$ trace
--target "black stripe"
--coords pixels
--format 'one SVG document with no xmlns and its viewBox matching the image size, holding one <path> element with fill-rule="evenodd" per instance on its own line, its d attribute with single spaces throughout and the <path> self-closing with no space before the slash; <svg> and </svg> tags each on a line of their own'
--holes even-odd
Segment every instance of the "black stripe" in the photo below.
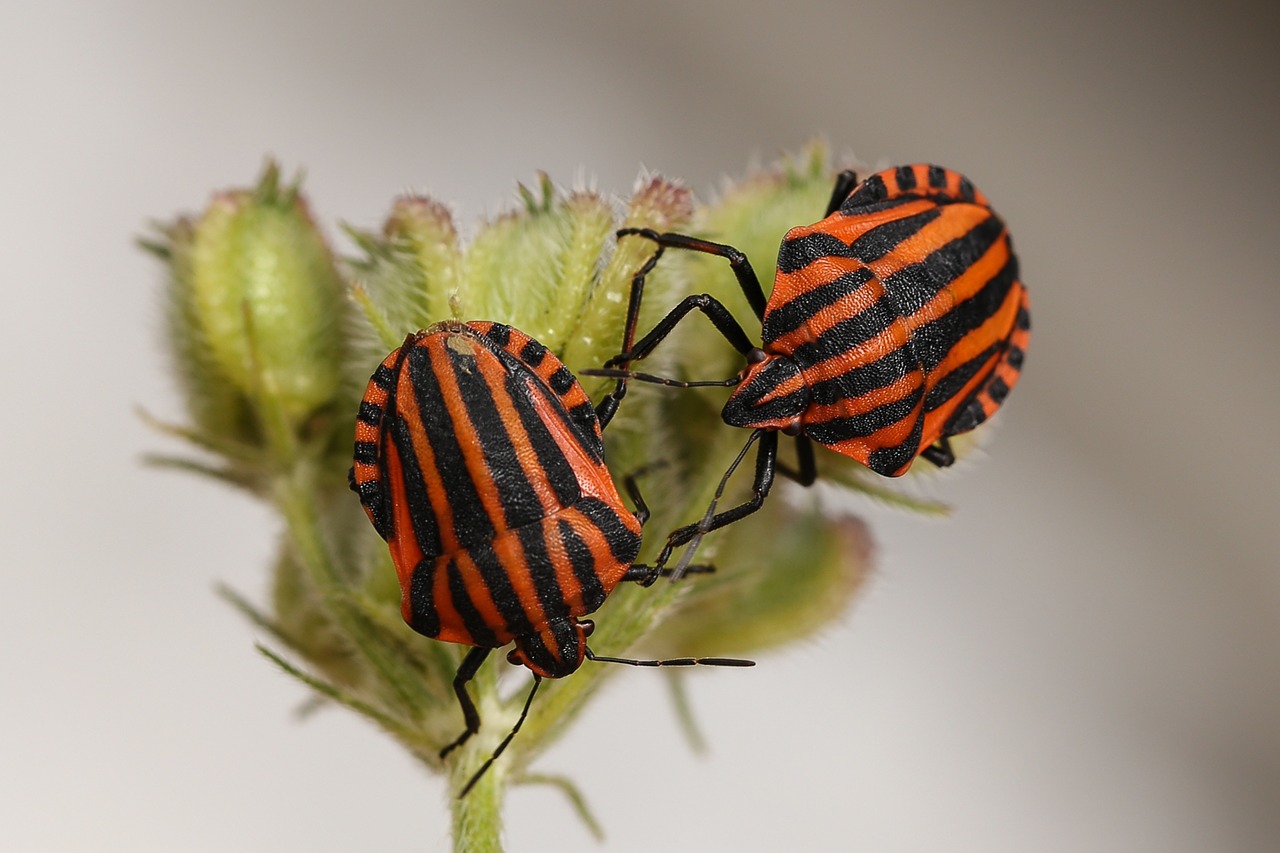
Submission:
<svg viewBox="0 0 1280 853">
<path fill-rule="evenodd" d="M 931 188 L 938 189 L 945 189 L 947 185 L 947 173 L 945 169 L 936 165 L 930 165 L 928 168 L 928 181 Z"/>
<path fill-rule="evenodd" d="M 1021 330 L 1029 330 L 1031 326 L 1030 322 L 1029 313 L 1025 307 L 1020 307 L 1017 314 L 1016 321 L 1017 328 Z"/>
<path fill-rule="evenodd" d="M 1001 404 L 1007 396 L 1010 390 L 1009 386 L 1005 382 L 1002 377 L 997 375 L 992 378 L 986 389 L 989 396 L 997 405 Z"/>
<path fill-rule="evenodd" d="M 924 408 L 925 412 L 931 412 L 941 407 L 954 397 L 964 386 L 970 382 L 997 353 L 1000 347 L 998 342 L 989 347 L 978 355 L 955 368 L 940 379 L 936 383 L 926 396 Z"/>
<path fill-rule="evenodd" d="M 588 399 L 568 411 L 569 419 L 578 427 L 584 439 L 584 445 L 594 448 L 598 441 L 599 427 L 594 405 Z M 597 462 L 601 458 L 593 455 Z"/>
<path fill-rule="evenodd" d="M 496 403 L 493 391 L 474 357 L 445 347 L 459 390 L 459 395 L 466 412 L 466 416 L 475 433 L 486 466 L 488 479 L 494 484 L 506 529 L 518 528 L 537 521 L 545 514 L 540 497 L 526 475 L 519 456 Z M 478 358 L 485 358 L 490 351 L 484 349 Z M 532 372 L 522 366 L 518 369 L 526 375 Z M 510 376 L 511 365 L 502 364 Z M 515 397 L 512 402 L 519 406 L 521 398 Z"/>
<path fill-rule="evenodd" d="M 582 656 L 582 642 L 579 637 L 576 620 L 565 618 L 549 622 L 546 627 L 550 630 L 553 645 L 549 646 L 541 632 L 518 637 L 517 644 L 528 660 L 531 667 L 548 677 L 559 678 L 570 674 L 577 669 Z"/>
<path fill-rule="evenodd" d="M 760 366 L 747 382 L 740 385 L 723 407 L 721 417 L 730 426 L 749 427 L 771 421 L 775 422 L 789 420 L 800 416 L 809 406 L 809 389 L 802 384 L 799 389 L 782 396 L 774 396 L 778 388 L 787 386 L 793 381 L 802 378 L 797 364 L 791 359 L 784 356 L 773 356 Z"/>
<path fill-rule="evenodd" d="M 528 441 L 536 456 L 542 474 L 554 492 L 559 506 L 570 506 L 581 497 L 581 488 L 572 463 L 560 449 L 547 426 L 546 418 L 554 418 L 565 424 L 570 430 L 576 429 L 558 398 L 550 395 L 537 376 L 529 374 L 522 375 L 512 374 L 507 381 L 507 389 L 515 404 L 515 409 L 527 433 Z M 585 443 L 580 445 L 589 457 L 599 462 L 604 449 Z M 593 438 L 597 446 L 599 441 Z"/>
<path fill-rule="evenodd" d="M 437 637 L 440 632 L 439 614 L 434 605 L 434 560 L 429 557 L 420 561 L 413 570 L 410 581 L 410 609 L 412 617 L 411 627 L 416 631 L 429 637 Z"/>
<path fill-rule="evenodd" d="M 357 489 L 361 504 L 368 510 L 376 532 L 384 539 L 393 539 L 392 518 L 388 510 L 382 480 L 376 477 L 358 484 Z"/>
<path fill-rule="evenodd" d="M 915 189 L 917 185 L 916 177 L 914 168 L 909 165 L 896 167 L 895 176 L 900 191 L 906 192 Z"/>
<path fill-rule="evenodd" d="M 565 618 L 551 623 L 550 627 L 557 645 L 556 652 L 558 663 L 556 670 L 557 677 L 569 674 L 576 670 L 582 657 L 580 648 L 582 641 L 579 636 L 576 619 Z"/>
<path fill-rule="evenodd" d="M 464 628 L 477 646 L 494 648 L 500 645 L 496 634 L 485 621 L 470 596 L 455 557 L 450 560 L 446 569 L 451 602 L 462 620 Z"/>
<path fill-rule="evenodd" d="M 750 423 L 757 423 L 767 421 L 776 421 L 800 416 L 807 409 L 810 402 L 810 397 L 807 389 L 803 389 L 778 397 L 774 397 L 763 403 L 757 402 L 750 409 Z M 740 425 L 734 422 L 730 425 Z"/>
<path fill-rule="evenodd" d="M 763 322 L 762 341 L 769 343 L 797 329 L 822 309 L 833 304 L 854 291 L 874 276 L 870 268 L 862 268 L 845 274 L 811 289 L 802 292 L 783 304 L 768 306 Z"/>
<path fill-rule="evenodd" d="M 357 484 L 357 491 L 361 498 L 363 504 L 366 498 L 375 499 L 381 499 L 381 482 L 380 475 Z"/>
<path fill-rule="evenodd" d="M 569 413 L 560 394 L 549 393 L 547 383 L 508 352 L 497 353 L 508 369 L 507 389 L 547 477 L 561 501 L 561 505 L 569 505 L 581 495 L 576 476 L 572 474 L 572 463 L 568 462 L 553 439 L 544 421 L 549 418 L 558 421 L 577 437 L 580 448 L 596 463 L 603 462 L 604 448 L 592 408 L 589 419 Z M 561 366 L 553 375 L 552 380 L 563 371 L 576 386 L 576 381 L 566 367 Z"/>
<path fill-rule="evenodd" d="M 415 394 L 418 414 L 435 456 L 435 468 L 430 474 L 440 480 L 447 498 L 455 532 L 463 549 L 491 540 L 495 534 L 495 527 L 485 511 L 457 440 L 457 429 L 448 410 L 427 347 L 413 347 L 407 360 L 411 381 Z M 413 455 L 407 428 L 403 435 L 397 434 L 403 459 Z M 459 355 L 446 346 L 442 348 L 450 362 Z"/>
<path fill-rule="evenodd" d="M 582 500 L 575 507 L 600 530 L 615 560 L 622 565 L 630 566 L 638 555 L 642 538 L 625 526 L 618 516 L 616 510 L 598 499 L 589 497 Z"/>
<path fill-rule="evenodd" d="M 877 202 L 863 205 L 854 209 L 847 210 L 841 209 L 844 214 L 851 216 L 861 216 L 880 213 L 918 202 L 921 198 L 915 194 L 897 196 Z"/>
<path fill-rule="evenodd" d="M 777 263 L 778 273 L 792 273 L 802 269 L 819 259 L 827 257 L 854 257 L 847 244 L 833 236 L 824 232 L 817 232 L 808 235 L 784 241 L 780 248 Z"/>
<path fill-rule="evenodd" d="M 944 435 L 955 435 L 970 431 L 986 420 L 986 412 L 975 397 L 970 397 L 953 415 L 944 427 Z"/>
<path fill-rule="evenodd" d="M 382 407 L 378 404 L 367 401 L 362 401 L 358 410 L 357 420 L 367 425 L 377 427 L 381 422 L 383 411 Z"/>
<path fill-rule="evenodd" d="M 488 338 L 492 341 L 499 347 L 504 349 L 509 345 L 511 330 L 509 326 L 499 323 L 493 323 L 486 334 Z"/>
<path fill-rule="evenodd" d="M 520 359 L 532 368 L 536 368 L 541 365 L 547 353 L 546 347 L 536 340 L 530 338 L 521 350 Z"/>
<path fill-rule="evenodd" d="M 535 591 L 542 608 L 545 622 L 569 618 L 569 608 L 564 593 L 559 584 L 554 565 L 549 555 L 545 538 L 547 527 L 544 523 L 525 526 L 517 533 L 524 551 L 526 564 L 533 582 Z"/>
<path fill-rule="evenodd" d="M 795 347 L 791 354 L 793 359 L 802 370 L 827 359 L 834 357 L 879 335 L 901 316 L 887 296 L 883 295 L 873 303 L 851 317 L 836 323 L 814 341 L 805 343 Z"/>
<path fill-rule="evenodd" d="M 970 298 L 958 304 L 949 312 L 922 326 L 916 328 L 912 336 L 910 345 L 926 371 L 932 371 L 964 336 L 984 323 L 1000 309 L 1017 279 L 1018 271 L 1016 258 L 1010 256 L 1004 267 Z"/>
<path fill-rule="evenodd" d="M 861 208 L 888 200 L 889 194 L 886 186 L 880 175 L 876 174 L 871 176 L 860 185 L 841 206 L 841 212 L 848 213 L 857 213 Z"/>
<path fill-rule="evenodd" d="M 976 189 L 967 177 L 961 176 L 959 184 L 959 198 L 962 202 L 969 203 L 975 203 L 976 199 Z"/>
<path fill-rule="evenodd" d="M 400 418 L 392 418 L 389 426 L 391 439 L 396 445 L 401 465 L 399 475 L 404 486 L 410 521 L 419 547 L 428 558 L 439 556 L 443 551 L 440 537 L 439 522 L 429 498 L 424 476 L 413 446 L 408 424 Z M 388 510 L 387 517 L 390 522 L 391 515 Z"/>
<path fill-rule="evenodd" d="M 389 391 L 393 386 L 395 379 L 395 373 L 384 364 L 380 364 L 371 377 L 371 381 L 380 388 L 385 391 Z"/>
<path fill-rule="evenodd" d="M 387 443 L 394 440 L 389 430 L 386 413 L 391 412 L 391 420 L 395 419 L 397 400 L 396 380 L 403 366 L 407 351 L 404 345 L 396 351 L 394 370 L 381 365 L 374 375 L 375 380 L 381 378 L 388 383 L 383 389 L 387 395 L 383 407 L 379 412 L 378 435 L 379 455 L 383 461 L 379 461 L 377 478 L 360 485 L 359 490 L 362 505 L 367 509 L 375 529 L 384 540 L 391 541 L 397 536 L 390 498 L 390 486 L 386 479 L 389 474 L 385 461 Z M 438 552 L 438 540 L 428 540 L 428 544 L 434 541 Z M 360 409 L 364 410 L 364 401 Z"/>
<path fill-rule="evenodd" d="M 572 373 L 562 364 L 552 375 L 549 380 L 549 384 L 553 391 L 558 395 L 563 395 L 576 385 L 576 380 Z"/>
<path fill-rule="evenodd" d="M 850 248 L 853 254 L 865 263 L 880 259 L 895 249 L 901 242 L 917 233 L 927 225 L 941 216 L 941 210 L 935 206 L 916 214 L 892 220 L 871 229 L 853 242 Z"/>
<path fill-rule="evenodd" d="M 877 407 L 867 412 L 851 416 L 834 418 L 824 422 L 806 424 L 805 434 L 822 444 L 834 444 L 848 439 L 869 436 L 880 430 L 898 423 L 912 414 L 921 400 L 923 388 L 919 387 L 911 393 L 895 401 Z"/>
<path fill-rule="evenodd" d="M 472 549 L 468 552 L 479 573 L 504 622 L 506 629 L 514 636 L 520 636 L 534 631 L 533 625 L 520 598 L 514 589 L 511 581 L 509 566 L 503 565 L 489 541 L 480 546 Z"/>
<path fill-rule="evenodd" d="M 1024 362 L 1025 353 L 1020 346 L 1010 344 L 1004 357 L 1004 361 L 1015 370 L 1021 370 Z"/>
<path fill-rule="evenodd" d="M 560 537 L 570 562 L 574 576 L 579 582 L 584 609 L 584 613 L 590 613 L 602 605 L 608 593 L 604 588 L 595 568 L 595 559 L 590 549 L 568 520 L 560 519 L 557 524 Z"/>
<path fill-rule="evenodd" d="M 923 427 L 923 418 L 918 418 L 909 436 L 901 443 L 895 446 L 877 449 L 870 454 L 868 460 L 868 467 L 877 473 L 886 476 L 892 475 L 904 466 L 918 454 Z"/>
<path fill-rule="evenodd" d="M 356 463 L 369 464 L 375 464 L 378 459 L 378 446 L 375 442 L 357 441 L 354 445 L 354 451 L 353 458 Z"/>
<path fill-rule="evenodd" d="M 871 362 L 858 365 L 835 377 L 812 383 L 810 387 L 812 403 L 816 405 L 830 405 L 861 396 L 877 389 L 887 387 L 920 367 L 908 349 L 900 347 Z"/>
<path fill-rule="evenodd" d="M 910 316 L 936 296 L 939 291 L 962 275 L 1001 239 L 1004 232 L 1004 224 L 997 217 L 989 216 L 965 234 L 938 247 L 918 262 L 908 265 L 883 280 L 884 286 L 903 316 Z"/>
<path fill-rule="evenodd" d="M 532 670 L 541 674 L 549 674 L 555 671 L 557 662 L 552 651 L 548 648 L 542 636 L 538 631 L 531 634 L 515 637 L 516 646 L 524 656 L 526 665 Z"/>
<path fill-rule="evenodd" d="M 540 376 L 528 369 L 525 364 L 506 351 L 499 350 L 494 353 L 503 363 L 510 375 L 507 382 L 508 391 L 527 431 L 531 424 L 530 415 L 539 420 L 548 415 L 552 415 L 577 435 L 580 445 L 592 460 L 599 463 L 603 461 L 604 449 L 593 407 L 588 401 L 575 407 L 573 412 L 567 412 L 561 394 L 547 394 L 547 385 Z M 562 370 L 575 385 L 577 381 L 563 365 L 551 378 L 558 376 Z M 543 423 L 539 426 L 539 434 L 549 436 Z M 576 484 L 572 487 L 573 501 L 577 498 L 578 493 Z M 528 380 L 512 383 L 514 377 L 523 377 Z M 555 454 L 563 456 L 556 449 Z"/>
</svg>

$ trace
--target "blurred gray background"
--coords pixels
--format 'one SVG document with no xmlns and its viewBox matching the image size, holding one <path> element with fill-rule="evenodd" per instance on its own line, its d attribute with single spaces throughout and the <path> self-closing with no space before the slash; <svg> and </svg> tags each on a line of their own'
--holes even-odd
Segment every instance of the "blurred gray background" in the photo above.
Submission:
<svg viewBox="0 0 1280 853">
<path fill-rule="evenodd" d="M 0 236 L 5 277 L 0 354 L 8 480 L 0 508 L 4 567 L 0 622 L 0 846 L 14 850 L 447 850 L 443 787 L 366 724 L 336 710 L 295 722 L 303 691 L 253 652 L 254 631 L 210 591 L 219 580 L 260 597 L 277 530 L 266 510 L 208 482 L 139 468 L 140 454 L 166 445 L 133 414 L 136 404 L 173 419 L 180 411 L 161 359 L 158 266 L 131 245 L 148 219 L 201 208 L 213 189 L 251 182 L 268 152 L 307 172 L 307 190 L 330 236 L 340 219 L 371 228 L 407 187 L 447 200 L 465 225 L 512 203 L 514 184 L 543 169 L 565 185 L 586 174 L 604 191 L 626 195 L 641 166 L 684 179 L 705 199 L 723 180 L 819 134 L 872 165 L 931 160 L 968 173 L 1013 226 L 1036 323 L 1027 369 L 982 457 L 918 486 L 956 506 L 953 519 L 937 523 L 858 503 L 879 538 L 879 570 L 843 626 L 743 673 L 708 673 L 691 686 L 714 753 L 699 760 L 684 747 L 658 677 L 620 676 L 538 766 L 579 780 L 609 834 L 606 850 L 1129 851 L 1280 850 L 1280 580 L 1275 515 L 1280 478 L 1280 290 L 1277 286 L 1277 13 L 1271 4 L 1061 3 L 1043 11 L 1005 0 L 979 2 L 523 4 L 466 9 L 428 3 L 82 2 L 5 5 L 0 33 Z M 590 849 L 593 843 L 555 791 L 519 788 L 508 801 L 511 850 Z"/>
</svg>

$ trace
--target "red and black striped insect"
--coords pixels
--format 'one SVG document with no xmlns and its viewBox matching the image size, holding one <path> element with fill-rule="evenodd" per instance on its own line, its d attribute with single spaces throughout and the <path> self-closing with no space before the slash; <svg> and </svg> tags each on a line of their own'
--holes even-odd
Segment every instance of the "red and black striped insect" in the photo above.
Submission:
<svg viewBox="0 0 1280 853">
<path fill-rule="evenodd" d="M 817 477 L 812 441 L 857 460 L 879 474 L 899 477 L 919 455 L 941 468 L 955 461 L 948 438 L 976 428 L 998 409 L 1018 379 L 1029 337 L 1028 300 L 1006 226 L 966 177 L 939 166 L 917 164 L 884 170 L 859 183 L 851 170 L 839 175 L 824 220 L 788 231 L 779 251 L 775 282 L 768 300 L 746 256 L 735 248 L 683 235 L 636 228 L 619 230 L 618 238 L 636 234 L 657 243 L 657 251 L 634 276 L 622 352 L 600 370 L 583 373 L 619 377 L 616 389 L 600 404 L 616 406 L 630 378 L 680 386 L 713 385 L 737 386 L 721 412 L 725 423 L 754 430 L 747 444 L 759 440 L 753 497 L 743 504 L 716 515 L 714 502 L 703 521 L 675 530 L 657 564 L 664 565 L 672 549 L 757 510 L 770 490 L 776 469 L 808 486 Z M 688 297 L 633 345 L 645 278 L 667 247 L 684 249 L 725 257 L 762 326 L 762 346 L 755 346 L 729 310 L 707 293 Z M 748 363 L 737 377 L 723 382 L 684 382 L 630 372 L 629 364 L 648 355 L 688 312 L 702 311 Z M 797 437 L 799 471 L 789 471 L 776 462 L 778 432 Z"/>
<path fill-rule="evenodd" d="M 473 646 L 458 669 L 453 685 L 467 726 L 462 734 L 440 752 L 442 758 L 479 730 L 480 718 L 466 688 L 492 649 L 514 642 L 508 661 L 529 667 L 535 680 L 517 724 L 463 791 L 465 795 L 520 729 L 541 679 L 568 676 L 586 659 L 635 665 L 752 665 L 749 661 L 716 658 L 643 661 L 596 656 L 586 644 L 594 623 L 579 618 L 598 609 L 618 582 L 652 583 L 664 570 L 634 563 L 649 512 L 631 476 L 625 480 L 637 510 L 627 511 L 605 463 L 600 418 L 573 374 L 539 342 L 504 324 L 444 322 L 410 336 L 374 371 L 358 411 L 351 484 L 378 533 L 387 541 L 402 587 L 402 616 L 415 631 L 436 639 Z"/>
</svg>

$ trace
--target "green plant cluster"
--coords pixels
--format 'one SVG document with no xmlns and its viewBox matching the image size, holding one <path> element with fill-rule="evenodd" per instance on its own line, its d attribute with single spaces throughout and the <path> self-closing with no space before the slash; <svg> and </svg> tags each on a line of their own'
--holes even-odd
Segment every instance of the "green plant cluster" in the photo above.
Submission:
<svg viewBox="0 0 1280 853">
<path fill-rule="evenodd" d="M 646 240 L 612 236 L 624 225 L 691 232 L 743 248 L 767 282 L 780 239 L 790 226 L 814 220 L 826 201 L 834 172 L 824 147 L 815 145 L 728 188 L 713 204 L 697 205 L 687 189 L 662 178 L 643 179 L 625 204 L 588 191 L 561 192 L 546 175 L 520 190 L 516 208 L 486 223 L 464 244 L 447 206 L 419 195 L 395 199 L 381 231 L 345 230 L 352 249 L 340 255 L 320 232 L 296 181 L 286 185 L 271 163 L 254 187 L 217 193 L 202 214 L 162 225 L 142 244 L 165 263 L 168 338 L 189 422 L 157 426 L 199 448 L 196 456 L 155 456 L 152 461 L 214 477 L 270 503 L 284 521 L 269 603 L 259 608 L 231 590 L 223 593 L 269 636 L 262 653 L 325 701 L 348 707 L 376 723 L 458 792 L 510 727 L 526 695 L 525 683 L 499 690 L 502 655 L 492 656 L 471 686 L 483 719 L 482 731 L 443 764 L 436 755 L 463 727 L 450 682 L 465 649 L 415 635 L 400 618 L 400 589 L 387 551 L 347 486 L 355 413 L 369 373 L 409 333 L 445 319 L 501 321 L 540 339 L 574 371 L 599 366 L 618 351 L 631 277 L 654 250 Z M 716 563 L 716 574 L 648 588 L 619 588 L 599 612 L 592 645 L 600 654 L 755 655 L 811 635 L 840 617 L 868 571 L 872 545 L 858 519 L 779 494 L 749 520 L 705 537 L 698 558 Z M 667 464 L 646 476 L 644 490 L 654 513 L 641 559 L 651 560 L 669 529 L 700 517 L 746 434 L 719 421 L 724 389 L 689 391 L 634 385 L 606 435 L 608 462 L 616 475 L 659 461 Z M 544 685 L 518 738 L 469 796 L 452 804 L 457 849 L 498 850 L 503 792 L 513 784 L 553 784 L 564 790 L 589 824 L 598 831 L 571 780 L 537 774 L 534 760 L 576 718 L 613 667 L 588 664 L 571 677 Z M 669 251 L 648 281 L 642 330 L 688 293 L 707 292 L 724 301 L 751 330 L 755 320 L 722 259 Z M 725 379 L 741 369 L 741 356 L 696 319 L 688 322 L 644 364 L 645 371 L 684 378 Z M 940 511 L 937 505 L 903 496 L 851 461 L 824 452 L 818 459 L 823 478 L 923 511 Z M 598 401 L 610 380 L 583 378 L 584 389 Z M 751 477 L 746 471 L 732 482 L 739 496 Z M 759 668 L 742 677 L 768 678 Z"/>
</svg>

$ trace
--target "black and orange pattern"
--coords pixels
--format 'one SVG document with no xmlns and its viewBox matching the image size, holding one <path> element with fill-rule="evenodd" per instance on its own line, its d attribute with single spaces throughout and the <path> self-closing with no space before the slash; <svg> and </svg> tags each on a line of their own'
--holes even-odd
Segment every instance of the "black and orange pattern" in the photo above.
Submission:
<svg viewBox="0 0 1280 853">
<path fill-rule="evenodd" d="M 756 511 L 770 491 L 777 470 L 808 486 L 817 476 L 811 441 L 824 445 L 887 477 L 904 474 L 918 456 L 942 467 L 955 461 L 947 438 L 974 429 L 998 409 L 1018 379 L 1029 338 L 1028 299 L 1006 226 L 967 178 L 940 166 L 917 164 L 884 170 L 859 183 L 851 171 L 840 174 L 824 220 L 789 231 L 780 247 L 774 287 L 767 299 L 748 258 L 734 247 L 683 235 L 636 228 L 619 230 L 618 237 L 641 236 L 657 243 L 657 251 L 634 276 L 621 353 L 593 374 L 617 377 L 617 387 L 600 405 L 616 407 L 630 378 L 676 385 L 736 385 L 721 414 L 725 423 L 754 430 L 750 441 L 759 441 L 752 498 L 740 505 L 716 514 L 714 504 L 702 521 L 673 531 L 656 564 L 663 566 L 674 548 Z M 669 247 L 725 257 L 763 327 L 757 348 L 732 314 L 708 293 L 687 297 L 637 342 L 635 329 L 646 276 Z M 647 356 L 688 313 L 700 310 L 748 362 L 735 380 L 690 383 L 630 372 L 630 363 Z M 798 471 L 777 464 L 778 432 L 797 437 Z"/>
<path fill-rule="evenodd" d="M 515 726 L 460 792 L 465 796 L 506 748 L 525 720 L 541 679 L 569 676 L 586 660 L 640 666 L 752 666 L 752 661 L 718 658 L 639 660 L 598 656 L 585 644 L 595 625 L 582 617 L 598 609 L 618 583 L 629 581 L 647 585 L 666 572 L 659 566 L 635 565 L 648 512 L 632 475 L 623 480 L 637 509 L 628 511 L 605 464 L 602 427 L 618 408 L 615 399 L 599 414 L 571 372 L 544 345 L 505 324 L 477 321 L 440 323 L 409 336 L 373 373 L 358 411 L 350 483 L 376 530 L 387 541 L 401 586 L 403 616 L 411 627 L 428 637 L 471 646 L 452 682 L 465 722 L 465 730 L 439 753 L 441 760 L 479 731 L 481 720 L 466 687 L 493 649 L 515 642 L 507 660 L 531 670 L 534 683 Z"/>
<path fill-rule="evenodd" d="M 803 434 L 890 477 L 903 474 L 918 455 L 944 438 L 973 429 L 997 409 L 1018 379 L 1029 335 L 1027 298 L 1006 226 L 966 177 L 942 167 L 918 164 L 885 170 L 863 181 L 833 213 L 815 225 L 791 229 L 781 245 L 776 279 L 763 318 L 763 349 L 771 358 L 750 367 L 730 402 L 742 426 L 798 427 Z M 799 370 L 792 387 L 758 387 L 758 380 L 773 359 L 789 359 Z M 778 397 L 787 395 L 791 405 L 779 412 Z M 760 418 L 748 413 L 762 407 Z"/>
<path fill-rule="evenodd" d="M 584 659 L 585 629 L 577 618 L 596 610 L 631 568 L 641 543 L 641 522 L 623 503 L 605 464 L 601 432 L 593 406 L 570 371 L 541 344 L 506 324 L 445 322 L 411 336 L 374 371 L 358 413 L 352 483 L 372 523 L 387 542 L 402 585 L 402 615 L 415 630 L 432 638 L 490 649 L 516 642 L 513 658 L 541 676 L 558 677 L 574 672 Z"/>
</svg>

